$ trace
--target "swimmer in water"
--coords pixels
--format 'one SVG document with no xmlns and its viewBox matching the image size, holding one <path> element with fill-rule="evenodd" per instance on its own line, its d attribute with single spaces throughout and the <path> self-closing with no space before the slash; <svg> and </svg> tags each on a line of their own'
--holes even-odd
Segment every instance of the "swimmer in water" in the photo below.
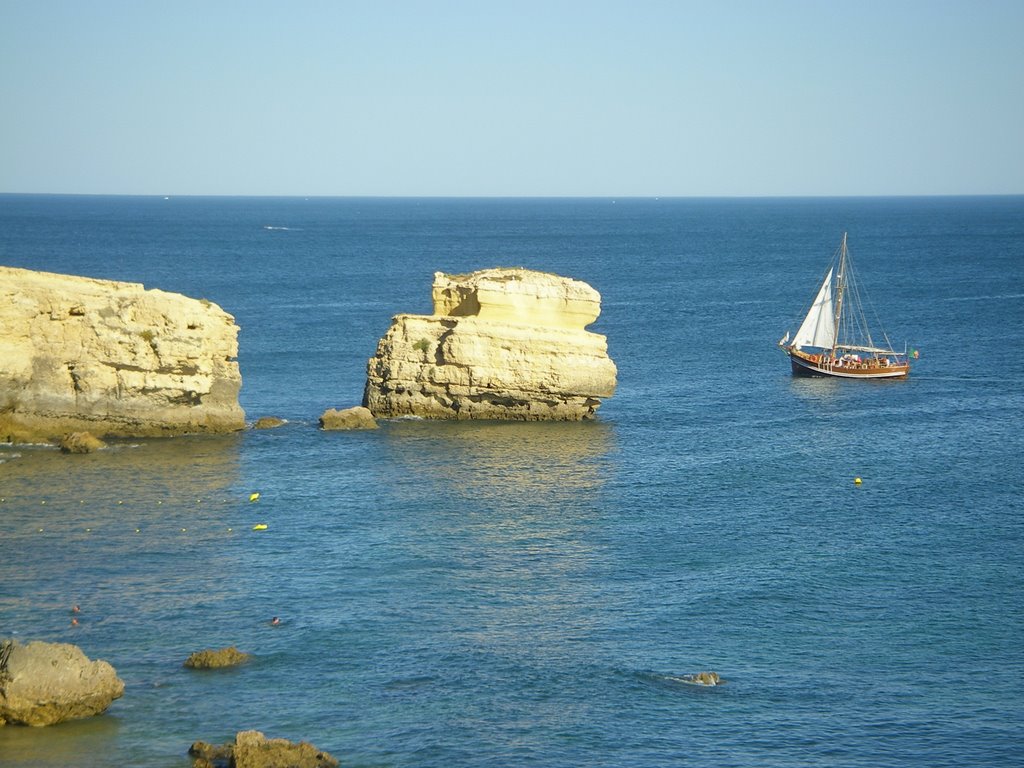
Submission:
<svg viewBox="0 0 1024 768">
<path fill-rule="evenodd" d="M 271 626 L 277 626 L 281 624 L 279 617 L 274 616 L 270 622 Z"/>
</svg>

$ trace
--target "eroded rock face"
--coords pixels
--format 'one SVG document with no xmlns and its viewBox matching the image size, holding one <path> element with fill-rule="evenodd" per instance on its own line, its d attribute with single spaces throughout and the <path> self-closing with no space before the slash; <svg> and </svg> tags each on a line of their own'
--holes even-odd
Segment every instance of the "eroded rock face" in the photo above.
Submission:
<svg viewBox="0 0 1024 768">
<path fill-rule="evenodd" d="M 236 359 L 238 329 L 232 316 L 210 302 L 156 290 L 146 290 L 143 285 L 0 267 L 0 441 L 26 442 L 53 439 L 68 433 L 87 431 L 99 437 L 171 435 L 200 432 L 226 432 L 244 429 L 244 413 L 237 402 L 241 379 Z"/>
<path fill-rule="evenodd" d="M 124 684 L 109 663 L 99 660 L 91 662 L 77 646 L 69 644 L 49 643 L 37 641 L 24 644 L 9 639 L 0 644 L 0 725 L 7 723 L 34 726 L 46 726 L 69 720 L 89 717 L 105 711 L 114 700 L 123 696 Z"/>
<path fill-rule="evenodd" d="M 584 282 L 524 269 L 488 269 L 466 275 L 435 274 L 433 290 L 434 312 L 431 316 L 397 315 L 370 360 L 363 404 L 377 417 L 414 416 L 445 419 L 580 420 L 594 417 L 602 399 L 614 394 L 617 369 L 607 354 L 606 337 L 584 330 L 600 313 L 600 294 Z"/>
</svg>

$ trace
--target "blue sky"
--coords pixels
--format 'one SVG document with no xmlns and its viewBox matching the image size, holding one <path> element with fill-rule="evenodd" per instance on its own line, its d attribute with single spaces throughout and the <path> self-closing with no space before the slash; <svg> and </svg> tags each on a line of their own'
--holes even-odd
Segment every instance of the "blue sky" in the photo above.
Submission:
<svg viewBox="0 0 1024 768">
<path fill-rule="evenodd" d="M 216 2 L 69 2 L 0 0 L 0 192 L 275 195 L 743 196 L 793 195 L 1020 194 L 1024 189 L 1024 4 L 1021 0 L 872 0 L 656 1 L 426 2 Z"/>
</svg>

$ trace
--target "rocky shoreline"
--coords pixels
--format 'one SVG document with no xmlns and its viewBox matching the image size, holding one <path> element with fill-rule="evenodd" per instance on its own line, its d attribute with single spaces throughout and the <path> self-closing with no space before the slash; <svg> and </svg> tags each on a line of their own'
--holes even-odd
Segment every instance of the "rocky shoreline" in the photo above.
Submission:
<svg viewBox="0 0 1024 768">
<path fill-rule="evenodd" d="M 124 696 L 125 685 L 108 661 L 89 659 L 77 645 L 32 641 L 24 644 L 14 639 L 0 640 L 0 725 L 43 727 L 103 714 L 115 700 Z M 197 740 L 187 751 L 195 768 L 338 768 L 338 759 L 307 742 L 294 743 L 283 739 L 268 739 L 259 731 L 240 731 L 233 742 L 218 746 Z M 191 654 L 183 665 L 186 669 L 209 670 L 235 666 L 249 661 L 252 656 L 231 646 L 223 649 L 208 649 Z"/>
</svg>

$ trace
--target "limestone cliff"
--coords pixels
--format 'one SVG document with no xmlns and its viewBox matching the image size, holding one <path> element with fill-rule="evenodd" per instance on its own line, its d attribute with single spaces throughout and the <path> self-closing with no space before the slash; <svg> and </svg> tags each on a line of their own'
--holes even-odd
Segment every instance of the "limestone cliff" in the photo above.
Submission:
<svg viewBox="0 0 1024 768">
<path fill-rule="evenodd" d="M 584 330 L 600 313 L 600 294 L 584 282 L 524 269 L 488 269 L 465 275 L 435 273 L 433 289 L 434 314 L 427 316 L 398 314 L 370 360 L 363 404 L 379 417 L 410 415 L 441 419 L 576 420 L 593 418 L 602 398 L 611 397 L 616 385 L 616 367 L 608 356 L 606 337 Z"/>
<path fill-rule="evenodd" d="M 244 427 L 244 414 L 236 399 L 242 382 L 236 360 L 238 329 L 232 316 L 210 302 L 158 290 L 146 290 L 143 285 L 0 267 L 0 441 L 30 441 L 52 439 L 69 432 L 85 430 L 100 436 L 142 436 L 234 431 Z"/>
</svg>

